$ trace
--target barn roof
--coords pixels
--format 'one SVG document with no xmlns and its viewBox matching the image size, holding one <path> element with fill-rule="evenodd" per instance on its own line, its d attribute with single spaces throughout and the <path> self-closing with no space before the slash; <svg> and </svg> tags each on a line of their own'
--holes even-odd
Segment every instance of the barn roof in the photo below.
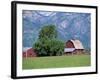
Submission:
<svg viewBox="0 0 100 80">
<path fill-rule="evenodd" d="M 65 47 L 64 52 L 72 52 L 76 49 L 74 48 L 66 48 Z"/>
<path fill-rule="evenodd" d="M 33 48 L 31 47 L 24 47 L 23 50 L 23 52 L 26 52 L 27 50 Z"/>
<path fill-rule="evenodd" d="M 77 40 L 70 40 L 74 45 L 76 50 L 77 49 L 84 49 L 83 45 L 82 45 L 81 41 Z"/>
</svg>

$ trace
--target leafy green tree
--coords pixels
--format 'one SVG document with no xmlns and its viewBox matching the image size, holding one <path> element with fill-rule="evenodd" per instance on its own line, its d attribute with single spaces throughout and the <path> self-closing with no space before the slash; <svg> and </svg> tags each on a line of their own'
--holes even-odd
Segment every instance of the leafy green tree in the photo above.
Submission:
<svg viewBox="0 0 100 80">
<path fill-rule="evenodd" d="M 53 25 L 46 25 L 48 26 L 44 26 L 39 33 L 39 37 L 37 41 L 34 45 L 34 47 L 36 50 L 38 54 L 38 56 L 51 56 L 62 55 L 64 52 L 64 43 L 61 41 L 57 39 L 57 34 L 56 27 Z"/>
<path fill-rule="evenodd" d="M 56 26 L 54 25 L 47 25 L 43 27 L 39 33 L 39 39 L 44 38 L 48 38 L 53 39 L 51 38 L 56 38 L 57 36 Z"/>
<path fill-rule="evenodd" d="M 61 55 L 64 53 L 64 43 L 62 41 L 55 39 L 51 40 L 50 39 L 49 45 L 50 43 L 49 47 L 50 45 L 50 54 L 49 52 L 50 56 L 54 56 Z"/>
</svg>

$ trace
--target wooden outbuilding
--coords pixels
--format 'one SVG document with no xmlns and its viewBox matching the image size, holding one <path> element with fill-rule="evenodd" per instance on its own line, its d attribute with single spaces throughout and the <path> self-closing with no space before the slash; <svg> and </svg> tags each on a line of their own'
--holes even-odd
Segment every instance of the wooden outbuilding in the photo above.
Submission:
<svg viewBox="0 0 100 80">
<path fill-rule="evenodd" d="M 23 57 L 36 57 L 37 56 L 36 51 L 32 48 L 24 48 L 23 51 Z"/>
<path fill-rule="evenodd" d="M 79 40 L 68 40 L 65 45 L 65 49 L 64 50 L 65 54 L 82 54 L 84 52 L 84 48 L 81 41 Z"/>
</svg>

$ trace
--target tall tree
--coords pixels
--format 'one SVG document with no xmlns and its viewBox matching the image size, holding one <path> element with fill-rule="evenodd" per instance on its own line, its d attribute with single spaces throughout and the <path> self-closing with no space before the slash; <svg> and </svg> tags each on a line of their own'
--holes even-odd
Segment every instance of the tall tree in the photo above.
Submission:
<svg viewBox="0 0 100 80">
<path fill-rule="evenodd" d="M 38 57 L 39 56 L 51 56 L 62 55 L 64 50 L 64 43 L 61 41 L 57 39 L 57 35 L 56 26 L 52 25 L 49 25 L 45 26 L 41 29 L 39 33 L 39 37 L 37 41 L 34 45 L 35 50 L 36 49 Z"/>
<path fill-rule="evenodd" d="M 39 39 L 44 38 L 48 38 L 53 39 L 57 37 L 57 35 L 56 26 L 54 25 L 47 25 L 43 27 L 39 33 Z"/>
</svg>

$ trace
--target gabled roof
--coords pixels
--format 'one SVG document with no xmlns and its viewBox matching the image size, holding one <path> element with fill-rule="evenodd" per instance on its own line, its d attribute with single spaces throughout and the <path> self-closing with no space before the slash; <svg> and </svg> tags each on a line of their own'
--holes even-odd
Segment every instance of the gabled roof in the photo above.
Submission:
<svg viewBox="0 0 100 80">
<path fill-rule="evenodd" d="M 83 45 L 82 44 L 79 40 L 69 40 L 74 44 L 76 50 L 77 49 L 84 49 Z"/>
<path fill-rule="evenodd" d="M 66 48 L 65 47 L 64 52 L 72 52 L 76 49 L 74 48 Z"/>
<path fill-rule="evenodd" d="M 31 47 L 24 47 L 23 50 L 23 52 L 26 52 L 27 50 L 33 48 Z"/>
</svg>

